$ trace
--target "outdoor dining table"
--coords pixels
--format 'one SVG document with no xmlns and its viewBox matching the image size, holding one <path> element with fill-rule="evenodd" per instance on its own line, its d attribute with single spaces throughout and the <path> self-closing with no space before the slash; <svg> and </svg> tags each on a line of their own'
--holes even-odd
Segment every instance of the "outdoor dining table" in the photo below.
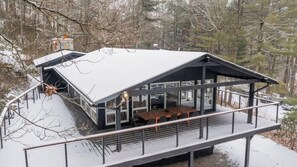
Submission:
<svg viewBox="0 0 297 167">
<path fill-rule="evenodd" d="M 173 107 L 166 109 L 159 109 L 153 110 L 146 112 L 138 112 L 137 114 L 140 118 L 144 120 L 144 121 L 155 120 L 155 123 L 157 123 L 160 118 L 161 117 L 165 116 L 167 118 L 171 118 L 172 115 L 176 115 L 179 116 L 183 113 L 186 113 L 188 118 L 189 116 L 190 118 L 190 113 L 195 112 L 199 112 L 195 109 L 191 107 L 179 106 L 181 107 Z"/>
</svg>

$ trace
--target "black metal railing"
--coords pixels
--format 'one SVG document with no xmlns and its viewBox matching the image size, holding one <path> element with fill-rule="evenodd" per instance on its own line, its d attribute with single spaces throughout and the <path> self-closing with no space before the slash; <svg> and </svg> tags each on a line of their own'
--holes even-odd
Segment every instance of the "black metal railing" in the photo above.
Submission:
<svg viewBox="0 0 297 167">
<path fill-rule="evenodd" d="M 8 120 L 8 125 L 12 124 L 11 123 L 12 115 L 14 115 L 13 111 L 11 106 L 16 103 L 16 110 L 20 115 L 20 103 L 22 98 L 24 98 L 26 102 L 26 106 L 28 110 L 29 106 L 29 102 L 28 104 L 29 97 L 28 99 L 28 93 L 32 92 L 32 98 L 34 103 L 37 98 L 40 98 L 40 93 L 38 90 L 38 86 L 42 85 L 39 82 L 38 84 L 25 91 L 7 103 L 6 104 L 3 109 L 0 116 L 0 142 L 1 146 L 0 148 L 2 149 L 4 144 L 3 142 L 3 138 L 5 138 L 7 134 L 7 130 L 8 126 L 7 125 L 6 120 Z"/>
<path fill-rule="evenodd" d="M 26 166 L 31 167 L 37 166 L 43 163 L 47 163 L 48 166 L 79 166 L 79 164 L 83 164 L 84 166 L 106 164 L 121 160 L 121 159 L 137 157 L 156 152 L 157 151 L 180 147 L 193 142 L 197 143 L 201 141 L 217 138 L 222 136 L 231 135 L 244 131 L 251 131 L 260 127 L 271 126 L 276 125 L 277 121 L 275 122 L 261 118 L 258 118 L 258 115 L 254 115 L 255 125 L 246 122 L 246 114 L 244 111 L 275 105 L 276 107 L 276 121 L 278 118 L 278 101 L 256 106 L 221 111 L 205 115 L 195 116 L 183 119 L 175 120 L 149 125 L 115 131 L 75 138 L 68 139 L 61 141 L 30 147 L 24 149 L 25 152 Z M 51 159 L 59 161 L 51 163 Z M 257 122 L 261 119 L 261 123 Z"/>
</svg>

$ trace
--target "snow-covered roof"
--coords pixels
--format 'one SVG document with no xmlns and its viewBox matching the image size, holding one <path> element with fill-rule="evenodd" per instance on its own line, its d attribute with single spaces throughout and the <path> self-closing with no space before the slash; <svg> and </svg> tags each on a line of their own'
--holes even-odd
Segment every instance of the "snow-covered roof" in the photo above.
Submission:
<svg viewBox="0 0 297 167">
<path fill-rule="evenodd" d="M 55 60 L 66 58 L 67 56 L 76 55 L 76 56 L 78 55 L 80 56 L 86 54 L 82 52 L 73 51 L 69 50 L 62 50 L 54 53 L 52 53 L 47 55 L 34 60 L 33 61 L 35 66 L 37 67 L 42 66 L 50 62 L 57 61 Z"/>
<path fill-rule="evenodd" d="M 196 59 L 207 53 L 203 52 L 185 52 L 162 50 L 119 49 L 111 48 L 104 48 L 89 53 L 70 62 L 65 62 L 54 67 L 54 69 L 63 76 L 84 94 L 93 102 L 96 102 L 114 94 L 125 90 L 130 87 L 138 84 L 142 82 L 183 65 Z"/>
<path fill-rule="evenodd" d="M 66 80 L 88 98 L 90 103 L 97 104 L 113 98 L 124 91 L 140 85 L 138 84 L 154 82 L 154 79 L 162 75 L 167 75 L 179 67 L 184 67 L 186 64 L 191 63 L 196 60 L 202 60 L 207 55 L 220 66 L 210 69 L 220 75 L 232 76 L 245 79 L 259 79 L 260 82 L 274 83 L 278 82 L 266 76 L 222 59 L 205 52 L 192 52 L 180 51 L 158 50 L 124 49 L 116 48 L 102 48 L 102 49 L 94 51 L 72 61 L 67 61 L 55 66 L 54 69 Z"/>
</svg>

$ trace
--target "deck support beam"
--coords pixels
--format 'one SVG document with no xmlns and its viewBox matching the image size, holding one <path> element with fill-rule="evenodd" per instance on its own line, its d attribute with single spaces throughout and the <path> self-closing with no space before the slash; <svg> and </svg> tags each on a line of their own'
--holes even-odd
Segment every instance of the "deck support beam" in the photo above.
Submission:
<svg viewBox="0 0 297 167">
<path fill-rule="evenodd" d="M 249 136 L 247 137 L 246 138 L 246 143 L 245 154 L 245 158 L 244 167 L 249 167 L 250 155 L 250 148 L 251 140 L 253 136 Z"/>
<path fill-rule="evenodd" d="M 190 151 L 189 154 L 188 167 L 194 167 L 194 151 Z"/>
<path fill-rule="evenodd" d="M 248 103 L 248 107 L 250 107 L 254 105 L 254 97 L 255 93 L 254 89 L 255 87 L 255 83 L 251 83 L 249 87 L 249 94 Z M 253 109 L 249 109 L 248 112 L 247 123 L 252 123 L 252 121 Z"/>
</svg>

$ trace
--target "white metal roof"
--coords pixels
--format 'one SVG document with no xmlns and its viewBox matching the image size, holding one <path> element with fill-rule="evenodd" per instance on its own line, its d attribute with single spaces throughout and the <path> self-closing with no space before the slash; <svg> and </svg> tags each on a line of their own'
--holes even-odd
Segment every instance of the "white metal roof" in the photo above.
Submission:
<svg viewBox="0 0 297 167">
<path fill-rule="evenodd" d="M 91 52 L 79 58 L 55 66 L 54 69 L 60 73 L 63 76 L 84 94 L 93 102 L 96 103 L 105 98 L 125 90 L 130 87 L 135 85 L 183 65 L 196 59 L 206 54 L 205 52 L 186 52 L 162 50 L 119 49 L 117 48 L 102 48 L 102 49 Z"/>
<path fill-rule="evenodd" d="M 75 51 L 67 50 L 63 50 L 53 53 L 47 55 L 34 60 L 33 61 L 35 66 L 37 66 L 50 61 L 57 59 L 72 53 L 78 53 L 83 54 L 85 53 Z"/>
</svg>

